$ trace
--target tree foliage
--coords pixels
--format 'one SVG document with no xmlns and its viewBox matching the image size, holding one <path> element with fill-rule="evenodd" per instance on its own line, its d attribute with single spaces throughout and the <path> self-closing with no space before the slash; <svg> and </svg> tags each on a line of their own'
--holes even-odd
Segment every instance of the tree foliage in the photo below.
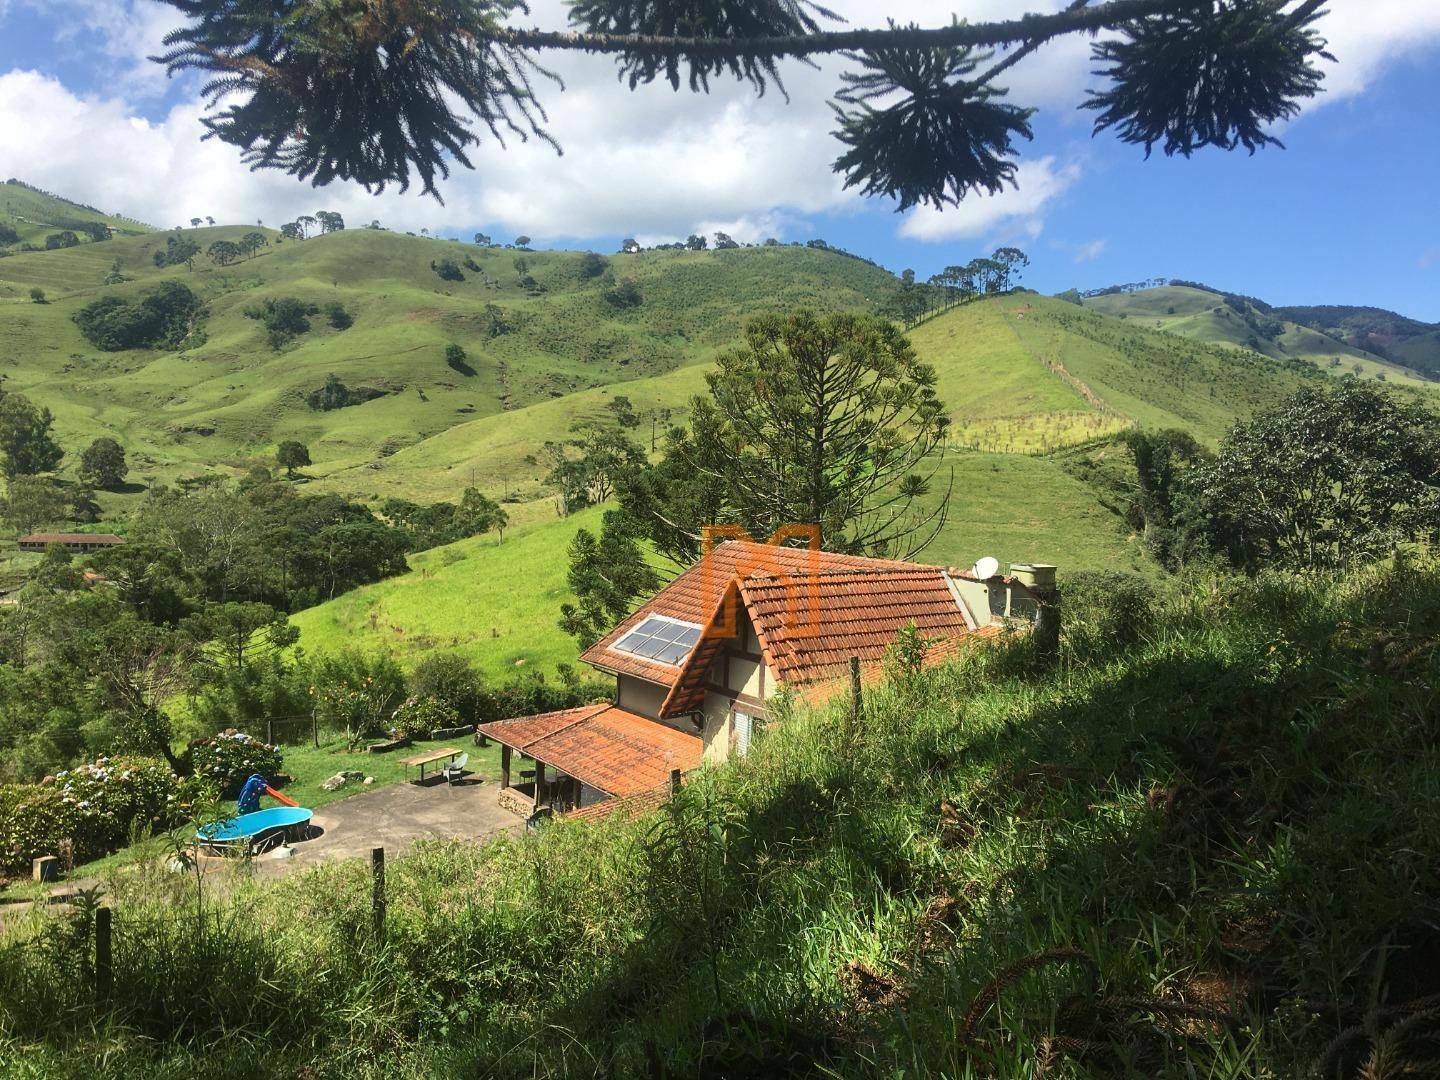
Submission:
<svg viewBox="0 0 1440 1080">
<path fill-rule="evenodd" d="M 128 465 L 123 447 L 112 437 L 103 436 L 96 439 L 81 453 L 79 477 L 86 484 L 104 490 L 114 490 L 119 488 L 128 472 Z"/>
<path fill-rule="evenodd" d="M 117 296 L 105 296 L 88 304 L 72 317 L 86 339 L 106 352 L 142 348 L 176 348 L 194 334 L 203 312 L 202 300 L 181 282 L 167 281 L 137 302 L 129 302 Z"/>
<path fill-rule="evenodd" d="M 1024 56 L 1070 34 L 1102 35 L 1094 50 L 1104 84 L 1086 104 L 1100 112 L 1097 130 L 1115 127 L 1124 140 L 1187 154 L 1202 145 L 1254 148 L 1275 141 L 1264 128 L 1291 115 L 1321 82 L 1313 61 L 1325 48 L 1312 28 L 1321 0 L 1241 0 L 1079 0 L 1054 13 L 936 27 L 830 28 L 834 13 L 808 0 L 579 0 L 568 7 L 572 32 L 515 29 L 506 20 L 528 11 L 521 0 L 433 0 L 424 4 L 378 0 L 337 0 L 291 5 L 256 4 L 253 0 L 167 0 L 186 19 L 157 59 L 173 74 L 195 70 L 206 74 L 207 134 L 237 146 L 253 168 L 278 168 L 318 184 L 352 179 L 375 191 L 419 177 L 424 191 L 435 196 L 452 160 L 468 167 L 482 127 L 503 144 L 507 135 L 550 142 L 536 81 L 550 76 L 536 58 L 544 50 L 611 53 L 630 88 L 658 79 L 706 93 L 711 78 L 729 74 L 763 92 L 771 82 L 782 87 L 780 65 L 838 53 L 859 64 L 837 93 L 838 137 L 847 148 L 833 165 L 850 186 L 896 198 L 902 209 L 919 203 L 942 205 L 1013 182 L 1016 139 L 1030 137 L 1028 106 L 1012 103 L 994 79 Z M 991 65 L 990 49 L 1009 50 Z"/>
<path fill-rule="evenodd" d="M 697 475 L 707 477 L 725 491 L 729 512 L 755 535 L 767 535 L 789 523 L 819 524 L 828 550 L 911 555 L 924 547 L 943 518 L 944 501 L 929 512 L 919 512 L 917 500 L 929 493 L 936 466 L 924 463 L 943 438 L 950 420 L 935 391 L 935 371 L 918 360 L 908 341 L 885 320 L 847 315 L 818 316 L 803 310 L 787 317 L 762 315 L 746 324 L 744 347 L 720 355 L 716 371 L 707 376 L 712 398 L 694 402 L 691 439 L 674 444 Z"/>
<path fill-rule="evenodd" d="M 294 479 L 297 469 L 311 465 L 311 458 L 307 447 L 301 442 L 294 440 L 287 440 L 280 443 L 277 449 L 276 458 L 277 464 L 286 470 L 287 477 Z"/>
<path fill-rule="evenodd" d="M 65 453 L 52 436 L 53 416 L 48 408 L 38 407 L 22 394 L 14 392 L 0 392 L 0 471 L 9 482 L 20 476 L 30 476 L 51 471 L 58 465 Z"/>
<path fill-rule="evenodd" d="M 1270 565 L 1301 568 L 1334 567 L 1385 558 L 1404 545 L 1440 540 L 1440 418 L 1420 404 L 1404 401 L 1375 386 L 1347 380 L 1336 386 L 1307 387 L 1276 408 L 1235 426 L 1212 459 L 1187 472 L 1180 487 L 1211 544 L 1247 569 Z"/>
</svg>

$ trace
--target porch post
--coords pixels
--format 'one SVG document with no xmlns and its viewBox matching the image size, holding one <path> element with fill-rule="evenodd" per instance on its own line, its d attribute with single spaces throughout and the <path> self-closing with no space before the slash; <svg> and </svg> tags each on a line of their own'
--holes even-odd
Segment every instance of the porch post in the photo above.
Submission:
<svg viewBox="0 0 1440 1080">
<path fill-rule="evenodd" d="M 502 743 L 501 750 L 501 789 L 504 790 L 510 788 L 511 764 L 511 747 Z"/>
<path fill-rule="evenodd" d="M 539 809 L 543 803 L 543 799 L 546 782 L 545 777 L 545 764 L 538 759 L 534 759 L 535 763 L 534 796 L 534 808 Z"/>
</svg>

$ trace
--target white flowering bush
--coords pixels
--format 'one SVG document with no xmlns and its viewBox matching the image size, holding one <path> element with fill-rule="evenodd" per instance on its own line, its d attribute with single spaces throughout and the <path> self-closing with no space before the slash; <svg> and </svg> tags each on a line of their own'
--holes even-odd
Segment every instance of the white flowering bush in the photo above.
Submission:
<svg viewBox="0 0 1440 1080">
<path fill-rule="evenodd" d="M 136 829 L 153 830 L 169 827 L 187 816 L 193 803 L 193 786 L 177 778 L 165 763 L 145 757 L 104 758 L 57 774 L 50 783 L 0 786 L 0 863 L 7 869 L 21 868 L 37 855 L 58 854 L 67 841 L 76 862 L 102 855 L 126 842 Z"/>
<path fill-rule="evenodd" d="M 257 773 L 271 781 L 281 769 L 283 761 L 280 749 L 242 732 L 231 729 L 210 738 L 190 743 L 190 760 L 195 781 L 215 790 L 221 797 L 236 798 L 248 776 Z"/>
</svg>

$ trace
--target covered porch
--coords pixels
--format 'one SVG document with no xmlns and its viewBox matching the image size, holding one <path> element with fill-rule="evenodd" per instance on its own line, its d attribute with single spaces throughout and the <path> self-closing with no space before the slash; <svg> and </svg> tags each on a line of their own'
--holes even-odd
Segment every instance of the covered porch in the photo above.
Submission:
<svg viewBox="0 0 1440 1080">
<path fill-rule="evenodd" d="M 628 797 L 660 789 L 676 775 L 699 766 L 704 748 L 700 738 L 608 703 L 480 725 L 479 731 L 501 744 L 501 805 L 525 816 L 545 806 L 561 813 L 587 808 L 612 799 Z"/>
</svg>

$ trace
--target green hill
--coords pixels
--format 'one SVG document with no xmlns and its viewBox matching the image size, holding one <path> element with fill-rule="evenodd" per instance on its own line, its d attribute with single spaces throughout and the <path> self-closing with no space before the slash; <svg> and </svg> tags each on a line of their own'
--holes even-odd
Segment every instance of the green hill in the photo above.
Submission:
<svg viewBox="0 0 1440 1080">
<path fill-rule="evenodd" d="M 1321 376 L 1304 363 L 1184 341 L 1033 294 L 1018 294 L 959 307 L 916 328 L 910 335 L 918 351 L 937 368 L 940 392 L 956 416 L 957 436 L 942 459 L 932 499 L 950 493 L 949 520 L 923 556 L 931 562 L 967 566 L 985 554 L 1010 562 L 1053 561 L 1073 570 L 1116 569 L 1149 574 L 1157 572 L 1123 522 L 1103 504 L 1099 493 L 1074 475 L 1061 448 L 1096 458 L 1125 453 L 1094 440 L 1132 425 L 1183 427 L 1212 443 L 1236 419 Z M 485 537 L 412 558 L 412 573 L 341 597 L 294 617 L 307 647 L 325 649 L 344 643 L 394 650 L 402 659 L 434 646 L 465 651 L 496 677 L 518 663 L 541 666 L 575 659 L 575 645 L 554 625 L 565 586 L 565 549 L 578 527 L 596 527 L 595 511 L 557 521 L 546 500 L 519 508 L 524 524 L 500 545 Z M 321 482 L 370 496 L 407 493 L 446 497 L 472 478 L 502 476 L 522 494 L 539 492 L 540 465 L 525 460 L 542 438 L 560 436 L 574 418 L 598 411 L 611 386 L 460 424 L 388 457 L 375 469 L 337 469 Z M 703 364 L 623 385 L 637 405 L 682 402 L 703 387 Z"/>
<path fill-rule="evenodd" d="M 1384 309 L 1338 305 L 1276 307 L 1275 312 L 1282 317 L 1432 377 L 1440 377 L 1440 325 L 1423 323 Z"/>
<path fill-rule="evenodd" d="M 59 435 L 70 447 L 104 432 L 115 436 L 135 454 L 139 477 L 160 479 L 217 466 L 239 468 L 289 438 L 307 442 L 321 476 L 372 467 L 397 450 L 481 418 L 514 433 L 564 434 L 573 416 L 569 406 L 534 418 L 514 415 L 531 407 L 619 384 L 637 384 L 636 405 L 680 403 L 693 386 L 646 383 L 681 370 L 735 339 L 749 314 L 808 305 L 823 309 L 872 309 L 894 286 L 888 272 L 850 257 L 800 247 L 612 256 L 601 275 L 585 278 L 581 253 L 492 249 L 358 229 L 299 242 L 279 240 L 253 258 L 219 268 L 202 256 L 193 269 L 153 265 L 166 233 L 0 259 L 0 350 L 16 359 L 8 382 L 56 412 Z M 204 299 L 203 341 L 181 351 L 102 352 L 81 336 L 73 314 L 99 297 L 142 298 L 163 281 L 181 281 Z M 311 329 L 276 350 L 259 321 L 246 315 L 263 301 L 287 296 L 318 307 L 339 303 L 355 318 L 349 330 L 332 330 L 323 315 L 310 317 Z M 332 373 L 373 400 L 325 413 L 305 401 Z M 616 307 L 603 296 L 614 280 L 632 279 L 641 299 L 633 307 Z M 237 240 L 248 227 L 186 230 L 203 249 L 218 240 Z M 468 353 L 463 370 L 447 367 L 444 349 L 453 341 Z M 444 281 L 430 265 L 453 259 L 463 280 Z M 129 282 L 101 284 L 116 258 Z M 50 303 L 29 303 L 30 287 L 46 289 Z M 417 491 L 417 495 L 458 489 L 446 483 Z M 503 485 L 506 479 L 487 467 L 482 478 Z"/>
<path fill-rule="evenodd" d="M 10 226 L 20 238 L 8 245 L 0 243 L 0 254 L 8 254 L 27 245 L 42 247 L 47 235 L 66 230 L 77 231 L 86 224 L 94 223 L 108 226 L 116 235 L 135 235 L 152 231 L 150 226 L 123 216 L 108 214 L 93 207 L 77 203 L 38 189 L 13 178 L 0 185 L 0 225 Z M 87 243 L 89 239 L 81 232 L 78 238 Z"/>
<path fill-rule="evenodd" d="M 1331 310 L 1319 309 L 1251 307 L 1248 312 L 1238 311 L 1226 303 L 1223 295 L 1187 286 L 1175 285 L 1085 298 L 1085 308 L 1194 340 L 1254 350 L 1275 358 L 1301 359 L 1336 373 L 1350 373 L 1411 386 L 1425 385 L 1427 368 L 1421 362 L 1429 351 L 1423 335 L 1394 338 L 1389 352 L 1371 347 L 1378 338 L 1336 330 L 1319 315 L 1303 314 Z M 1256 325 L 1268 316 L 1276 321 L 1274 338 L 1257 334 Z M 1433 344 L 1437 350 L 1434 370 L 1440 371 L 1440 330 Z M 1347 312 L 1367 309 L 1333 309 Z"/>
</svg>

